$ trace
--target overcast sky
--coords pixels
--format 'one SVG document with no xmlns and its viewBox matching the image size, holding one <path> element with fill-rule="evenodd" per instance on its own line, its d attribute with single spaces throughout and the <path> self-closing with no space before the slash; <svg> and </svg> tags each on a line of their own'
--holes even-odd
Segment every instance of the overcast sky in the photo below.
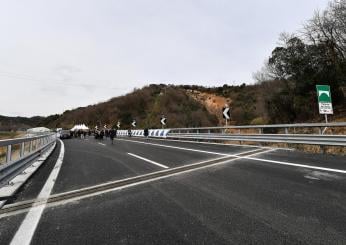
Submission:
<svg viewBox="0 0 346 245">
<path fill-rule="evenodd" d="M 299 29 L 305 21 L 311 17 L 315 9 L 325 9 L 328 0 L 138 0 L 0 0 L 0 115 L 18 116 L 48 115 L 62 112 L 66 110 L 107 100 L 112 97 L 121 95 L 151 83 L 196 84 L 210 86 L 228 84 L 253 83 L 252 73 L 260 69 L 277 43 L 279 34 L 283 32 L 293 32 Z"/>
</svg>

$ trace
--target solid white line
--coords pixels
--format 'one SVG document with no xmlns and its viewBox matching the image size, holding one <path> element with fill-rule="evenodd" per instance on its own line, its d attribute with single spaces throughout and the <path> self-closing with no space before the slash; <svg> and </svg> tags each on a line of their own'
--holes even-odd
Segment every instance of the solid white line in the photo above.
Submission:
<svg viewBox="0 0 346 245">
<path fill-rule="evenodd" d="M 61 146 L 59 156 L 55 165 L 46 182 L 38 196 L 36 200 L 42 200 L 43 205 L 36 206 L 31 208 L 21 224 L 11 242 L 11 245 L 28 245 L 30 244 L 38 224 L 44 209 L 45 209 L 47 200 L 49 197 L 55 183 L 57 177 L 61 168 L 64 156 L 65 151 L 63 142 L 59 139 Z"/>
<path fill-rule="evenodd" d="M 97 143 L 101 145 L 103 146 L 105 146 L 107 145 L 99 142 Z"/>
<path fill-rule="evenodd" d="M 154 138 L 150 138 L 150 140 L 163 141 L 177 142 L 188 143 L 197 144 L 214 145 L 230 146 L 245 147 L 249 147 L 263 149 L 271 149 L 275 147 L 269 147 L 253 145 L 241 144 L 243 145 L 238 144 L 228 143 L 224 143 L 208 142 L 204 142 L 200 141 L 200 142 L 195 141 L 183 140 L 178 140 L 167 138 L 169 139 Z M 281 149 L 290 150 L 289 148 L 274 148 L 277 149 Z"/>
<path fill-rule="evenodd" d="M 130 184 L 118 187 L 93 193 L 82 196 L 76 197 L 70 199 L 58 201 L 59 202 L 49 204 L 46 206 L 51 207 L 53 207 L 66 204 L 72 202 L 73 202 L 91 197 L 98 196 L 107 193 L 128 188 L 147 183 L 153 182 L 158 180 L 165 179 L 171 177 L 204 169 L 216 166 L 226 164 L 243 158 L 245 157 L 236 157 L 236 158 L 220 162 L 205 166 L 198 167 L 193 169 L 187 170 L 180 172 L 174 173 L 167 175 L 147 180 L 139 181 L 135 183 Z M 259 152 L 249 155 L 250 156 L 254 156 L 259 154 L 266 153 L 271 151 L 273 150 L 266 150 L 268 151 Z M 205 161 L 194 164 L 190 164 L 193 165 L 200 165 L 207 161 Z M 5 217 L 8 215 L 6 214 L 2 214 L 4 215 L 0 215 L 0 218 Z M 155 172 L 156 173 L 163 172 L 168 170 L 163 170 Z M 179 169 L 185 166 L 181 166 L 175 168 Z M 15 212 L 16 215 L 21 212 L 23 211 L 17 211 L 19 212 Z M 149 174 L 145 174 L 144 176 L 148 175 Z M 139 177 L 141 176 L 135 176 L 137 177 L 135 178 Z M 222 159 L 223 157 L 219 158 Z"/>
<path fill-rule="evenodd" d="M 312 169 L 317 170 L 321 170 L 330 172 L 341 173 L 346 174 L 346 170 L 335 169 L 329 168 L 320 167 L 311 165 L 301 164 L 294 163 L 288 162 L 279 161 L 264 159 L 259 158 L 255 158 L 247 156 L 242 158 L 246 159 L 265 162 L 272 163 L 289 166 Z"/>
<path fill-rule="evenodd" d="M 303 164 L 301 164 L 286 162 L 271 160 L 256 158 L 254 158 L 247 156 L 243 157 L 238 157 L 239 160 L 241 158 L 246 159 L 272 163 L 284 165 L 311 169 L 327 171 L 332 172 L 341 173 L 345 174 L 346 170 L 327 168 L 315 166 Z M 151 145 L 164 147 L 177 149 L 184 150 L 199 152 L 213 154 L 228 156 L 236 156 L 238 155 L 226 154 L 218 153 L 199 150 L 187 148 L 164 145 L 145 142 L 137 141 L 121 139 L 122 140 L 136 143 L 147 144 Z M 273 148 L 272 147 L 271 151 L 277 149 Z M 240 153 L 238 154 L 242 154 L 244 153 Z M 264 152 L 259 152 L 262 153 Z"/>
<path fill-rule="evenodd" d="M 145 158 L 132 153 L 127 153 L 127 154 L 132 156 L 134 157 L 150 163 L 158 166 L 163 168 L 167 168 L 166 169 L 170 167 L 164 165 L 151 160 Z"/>
<path fill-rule="evenodd" d="M 106 193 L 111 192 L 138 185 L 166 178 L 173 176 L 195 171 L 196 170 L 207 168 L 219 165 L 224 164 L 240 159 L 245 158 L 238 155 L 244 154 L 244 152 L 234 155 L 234 159 L 227 160 L 213 164 L 205 166 L 199 167 L 189 170 L 172 174 L 165 176 L 143 181 L 141 181 L 131 184 L 120 187 L 116 187 L 111 189 L 93 193 L 92 194 L 88 194 L 84 196 L 76 197 L 70 199 L 64 200 L 54 203 L 47 204 L 47 207 L 53 207 L 61 205 L 90 197 L 97 196 Z M 188 165 L 189 166 L 196 166 L 201 165 L 207 162 L 218 160 L 222 160 L 231 156 L 224 156 L 214 159 L 206 160 Z M 19 214 L 26 212 L 27 209 L 22 210 L 1 214 L 0 213 L 0 218 L 6 217 Z M 154 173 L 160 173 L 168 170 L 160 170 L 151 173 L 123 179 L 116 181 L 116 182 L 129 180 L 134 178 L 143 177 L 150 175 Z M 255 156 L 263 153 L 267 153 L 273 151 L 273 149 L 248 155 L 251 156 Z M 113 182 L 105 182 L 107 183 L 100 184 L 92 187 L 102 186 Z M 76 190 L 70 191 L 71 193 L 76 191 L 80 191 L 89 188 L 84 188 Z M 173 168 L 178 169 L 186 167 L 187 165 L 181 166 Z M 42 205 L 38 202 L 33 205 Z M 62 194 L 66 194 L 70 192 L 59 193 Z M 247 151 L 252 152 L 253 151 Z"/>
<path fill-rule="evenodd" d="M 151 143 L 147 142 L 137 141 L 122 139 L 118 139 L 116 140 L 122 141 L 126 141 L 135 143 L 140 144 L 144 144 L 156 146 L 167 148 L 176 149 L 180 150 L 196 152 L 210 154 L 225 156 L 234 156 L 236 155 L 228 154 L 227 154 L 215 152 L 200 150 L 196 149 L 188 148 L 173 146 L 159 144 Z"/>
</svg>

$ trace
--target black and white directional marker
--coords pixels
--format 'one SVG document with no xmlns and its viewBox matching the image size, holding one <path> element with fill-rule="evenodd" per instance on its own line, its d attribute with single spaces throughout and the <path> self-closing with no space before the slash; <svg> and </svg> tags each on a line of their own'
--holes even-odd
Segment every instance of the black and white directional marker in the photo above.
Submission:
<svg viewBox="0 0 346 245">
<path fill-rule="evenodd" d="M 120 128 L 121 124 L 119 120 L 117 123 L 117 128 Z"/>
<path fill-rule="evenodd" d="M 231 117 L 230 112 L 230 108 L 228 107 L 224 107 L 222 111 L 223 111 L 223 118 L 227 120 L 229 120 Z"/>
<path fill-rule="evenodd" d="M 160 121 L 162 125 L 164 125 L 165 126 L 167 122 L 167 119 L 164 117 L 162 117 Z"/>
<path fill-rule="evenodd" d="M 133 120 L 132 124 L 130 124 L 134 127 L 136 127 L 136 120 Z"/>
</svg>

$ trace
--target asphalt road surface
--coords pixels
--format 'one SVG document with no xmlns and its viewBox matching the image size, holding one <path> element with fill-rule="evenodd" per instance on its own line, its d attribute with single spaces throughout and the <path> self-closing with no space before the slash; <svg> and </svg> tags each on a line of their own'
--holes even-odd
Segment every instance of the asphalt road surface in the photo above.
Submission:
<svg viewBox="0 0 346 245">
<path fill-rule="evenodd" d="M 92 138 L 60 141 L 51 156 L 0 212 L 0 244 L 182 244 L 346 244 L 346 157 L 303 153 L 297 151 L 259 147 L 139 139 L 126 137 L 116 139 L 113 144 L 108 140 L 99 141 Z"/>
</svg>

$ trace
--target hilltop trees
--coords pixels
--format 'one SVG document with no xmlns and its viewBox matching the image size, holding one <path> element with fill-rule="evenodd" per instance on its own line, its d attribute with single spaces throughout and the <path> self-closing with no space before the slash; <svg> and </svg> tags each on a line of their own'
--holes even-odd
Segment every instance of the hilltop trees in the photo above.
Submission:
<svg viewBox="0 0 346 245">
<path fill-rule="evenodd" d="M 280 39 L 282 44 L 274 49 L 261 75 L 257 72 L 256 77 L 261 80 L 261 78 L 284 81 L 284 85 L 278 93 L 273 93 L 266 101 L 270 121 L 274 123 L 300 121 L 304 121 L 316 117 L 318 113 L 316 103 L 315 84 L 330 84 L 333 95 L 333 101 L 335 105 L 343 106 L 345 102 L 344 96 L 341 89 L 345 85 L 346 77 L 346 62 L 345 58 L 346 44 L 346 0 L 336 1 L 329 3 L 329 7 L 321 13 L 317 11 L 313 18 L 304 25 L 303 35 L 299 37 L 298 34 L 282 34 Z"/>
</svg>

